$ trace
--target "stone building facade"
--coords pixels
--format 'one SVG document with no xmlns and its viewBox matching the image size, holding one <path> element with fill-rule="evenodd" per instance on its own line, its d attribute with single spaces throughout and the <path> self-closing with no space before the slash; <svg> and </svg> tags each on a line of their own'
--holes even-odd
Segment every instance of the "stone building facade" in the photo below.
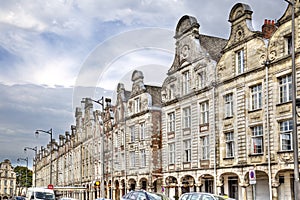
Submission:
<svg viewBox="0 0 300 200">
<path fill-rule="evenodd" d="M 16 193 L 16 174 L 13 170 L 10 160 L 7 159 L 2 162 L 0 162 L 0 199 L 9 199 L 15 195 Z"/>
<path fill-rule="evenodd" d="M 75 113 L 76 123 L 71 128 L 71 133 L 67 132 L 59 137 L 59 141 L 52 141 L 53 149 L 52 154 L 53 162 L 52 179 L 56 186 L 76 186 L 86 188 L 70 195 L 82 199 L 93 199 L 103 196 L 118 200 L 124 194 L 132 189 L 142 189 L 167 193 L 170 198 L 175 198 L 188 191 L 198 191 L 216 193 L 224 193 L 235 199 L 262 199 L 293 199 L 294 170 L 293 145 L 293 137 L 299 137 L 293 134 L 292 111 L 291 22 L 291 6 L 288 6 L 282 17 L 277 21 L 265 20 L 261 31 L 254 30 L 252 26 L 252 11 L 250 6 L 242 3 L 237 3 L 232 7 L 229 17 L 231 31 L 228 40 L 205 35 L 199 33 L 199 24 L 194 17 L 185 15 L 178 22 L 175 32 L 175 51 L 174 60 L 161 87 L 144 85 L 142 71 L 134 71 L 132 75 L 132 91 L 126 91 L 122 83 L 118 84 L 116 101 L 114 105 L 108 100 L 95 101 L 89 98 L 82 99 L 82 108 L 77 108 Z M 49 166 L 50 153 L 48 144 L 47 148 L 41 148 L 37 156 L 37 185 L 42 186 L 49 182 L 50 172 Z M 297 76 L 299 77 L 299 35 L 300 3 L 296 0 L 295 43 Z M 100 103 L 102 109 L 94 110 L 93 103 Z M 250 180 L 249 172 L 256 174 L 256 180 Z M 300 83 L 297 78 L 298 89 Z"/>
</svg>

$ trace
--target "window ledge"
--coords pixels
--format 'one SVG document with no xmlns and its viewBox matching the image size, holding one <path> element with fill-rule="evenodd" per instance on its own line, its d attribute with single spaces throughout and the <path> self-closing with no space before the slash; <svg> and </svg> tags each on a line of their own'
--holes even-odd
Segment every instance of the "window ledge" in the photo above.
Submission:
<svg viewBox="0 0 300 200">
<path fill-rule="evenodd" d="M 279 103 L 276 104 L 276 106 L 279 106 L 292 103 L 291 99 L 290 101 Z"/>
<path fill-rule="evenodd" d="M 248 113 L 253 113 L 259 111 L 263 110 L 261 109 L 263 108 L 259 108 L 257 109 L 249 110 Z"/>
<path fill-rule="evenodd" d="M 247 156 L 251 157 L 262 156 L 265 154 L 261 153 L 252 153 Z"/>
<path fill-rule="evenodd" d="M 233 157 L 227 157 L 223 158 L 223 160 L 231 160 L 235 158 Z"/>
<path fill-rule="evenodd" d="M 292 150 L 281 150 L 276 153 L 280 154 L 287 153 L 292 153 L 294 151 Z"/>
</svg>

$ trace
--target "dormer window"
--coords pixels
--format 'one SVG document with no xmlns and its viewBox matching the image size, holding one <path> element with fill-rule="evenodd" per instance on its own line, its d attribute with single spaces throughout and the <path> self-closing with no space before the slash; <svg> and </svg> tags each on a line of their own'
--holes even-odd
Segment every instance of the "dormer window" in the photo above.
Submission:
<svg viewBox="0 0 300 200">
<path fill-rule="evenodd" d="M 174 96 L 175 89 L 175 85 L 173 84 L 171 85 L 170 86 L 170 87 L 168 91 L 168 97 L 169 99 L 173 99 L 175 95 Z"/>
<path fill-rule="evenodd" d="M 242 49 L 236 52 L 236 73 L 237 75 L 243 73 L 244 73 L 245 68 L 244 65 L 244 50 Z"/>
<path fill-rule="evenodd" d="M 205 72 L 203 71 L 201 72 L 199 72 L 198 75 L 198 85 L 200 89 L 204 87 L 205 87 Z"/>
<path fill-rule="evenodd" d="M 286 36 L 285 39 L 285 50 L 287 55 L 290 55 L 292 52 L 292 36 L 290 35 L 288 36 Z"/>
<path fill-rule="evenodd" d="M 183 80 L 182 87 L 183 95 L 185 95 L 189 93 L 190 85 L 190 75 L 189 71 L 185 71 L 183 74 Z"/>
<path fill-rule="evenodd" d="M 140 111 L 140 98 L 135 98 L 134 100 L 135 104 L 134 102 L 135 110 L 134 108 L 135 113 L 141 112 Z"/>
</svg>

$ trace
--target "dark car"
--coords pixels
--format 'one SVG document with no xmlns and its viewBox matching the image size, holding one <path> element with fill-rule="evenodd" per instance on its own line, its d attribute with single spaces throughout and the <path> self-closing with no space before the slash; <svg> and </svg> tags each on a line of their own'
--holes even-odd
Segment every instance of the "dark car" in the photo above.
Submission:
<svg viewBox="0 0 300 200">
<path fill-rule="evenodd" d="M 179 200 L 228 200 L 228 197 L 227 199 L 221 196 L 209 193 L 197 192 L 188 192 L 190 193 L 185 193 L 180 196 Z"/>
<path fill-rule="evenodd" d="M 139 190 L 135 191 L 131 191 L 124 195 L 121 199 L 122 200 L 162 200 L 163 198 L 157 194 L 145 191 L 146 190 Z"/>
</svg>

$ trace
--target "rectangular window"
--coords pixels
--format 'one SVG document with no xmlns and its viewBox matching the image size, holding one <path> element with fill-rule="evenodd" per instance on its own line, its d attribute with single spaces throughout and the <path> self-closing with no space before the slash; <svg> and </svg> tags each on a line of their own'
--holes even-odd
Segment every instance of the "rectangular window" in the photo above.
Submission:
<svg viewBox="0 0 300 200">
<path fill-rule="evenodd" d="M 251 110 L 261 109 L 262 107 L 262 85 L 261 84 L 251 87 Z"/>
<path fill-rule="evenodd" d="M 225 133 L 226 143 L 226 156 L 227 158 L 231 158 L 234 157 L 234 136 L 233 132 L 227 132 L 229 133 Z"/>
<path fill-rule="evenodd" d="M 135 103 L 135 113 L 141 112 L 140 111 L 140 105 L 141 107 L 140 102 L 140 98 L 136 98 L 134 99 Z"/>
<path fill-rule="evenodd" d="M 183 85 L 182 83 L 183 89 L 183 95 L 187 94 L 189 93 L 190 85 L 190 75 L 189 71 L 187 71 L 183 73 Z"/>
<path fill-rule="evenodd" d="M 121 145 L 124 145 L 125 143 L 125 137 L 124 130 L 121 130 Z"/>
<path fill-rule="evenodd" d="M 191 124 L 191 112 L 190 107 L 186 107 L 188 108 L 184 108 L 183 111 L 183 127 L 186 128 L 190 128 Z"/>
<path fill-rule="evenodd" d="M 292 137 L 293 125 L 293 121 L 291 120 L 286 121 L 280 122 L 280 140 L 281 150 L 283 151 L 292 150 Z"/>
<path fill-rule="evenodd" d="M 185 140 L 184 143 L 184 162 L 190 162 L 191 160 L 191 140 Z"/>
<path fill-rule="evenodd" d="M 201 159 L 204 160 L 208 160 L 209 158 L 209 137 L 207 136 L 202 137 L 200 138 L 201 140 L 202 149 L 201 154 Z"/>
<path fill-rule="evenodd" d="M 236 53 L 236 62 L 237 74 L 245 73 L 244 72 L 244 51 L 242 50 L 238 51 Z"/>
<path fill-rule="evenodd" d="M 231 93 L 226 95 L 225 95 L 224 99 L 225 103 L 225 118 L 230 117 L 234 116 L 233 115 L 233 94 Z"/>
<path fill-rule="evenodd" d="M 176 113 L 172 112 L 168 114 L 168 119 L 166 120 L 168 120 L 167 122 L 168 124 L 167 123 L 168 127 L 167 125 L 168 131 L 169 132 L 174 132 L 175 130 L 175 114 Z"/>
<path fill-rule="evenodd" d="M 147 163 L 146 162 L 146 153 L 145 149 L 141 149 L 140 152 L 141 159 L 140 157 L 141 161 L 140 160 L 141 163 L 141 167 L 145 167 Z"/>
<path fill-rule="evenodd" d="M 285 40 L 286 40 L 286 52 L 289 56 L 292 52 L 292 36 L 287 36 Z"/>
<path fill-rule="evenodd" d="M 175 85 L 173 84 L 171 85 L 170 86 L 170 87 L 168 91 L 169 91 L 168 97 L 169 99 L 173 99 L 175 95 L 174 96 L 175 89 Z"/>
<path fill-rule="evenodd" d="M 135 140 L 135 128 L 136 127 L 132 126 L 130 128 L 130 142 L 134 142 Z"/>
<path fill-rule="evenodd" d="M 130 153 L 130 165 L 131 167 L 135 167 L 136 160 L 135 157 L 135 153 L 136 152 L 132 151 Z"/>
<path fill-rule="evenodd" d="M 205 81 L 206 83 L 205 78 L 205 72 L 203 71 L 201 72 L 199 72 L 198 75 L 198 81 L 199 83 L 198 84 L 200 89 L 204 87 L 205 85 Z"/>
<path fill-rule="evenodd" d="M 168 145 L 169 153 L 169 164 L 175 164 L 175 143 L 171 143 Z"/>
<path fill-rule="evenodd" d="M 207 100 L 206 102 L 200 103 L 200 124 L 207 124 L 209 121 L 209 104 Z"/>
<path fill-rule="evenodd" d="M 144 140 L 145 138 L 145 122 L 141 123 L 140 124 L 140 140 Z"/>
<path fill-rule="evenodd" d="M 261 126 L 256 126 L 251 128 L 252 136 L 252 153 L 255 154 L 259 154 L 263 153 L 263 127 Z"/>
<path fill-rule="evenodd" d="M 285 75 L 287 76 L 280 77 L 278 81 L 279 81 L 279 87 L 280 99 L 280 103 L 284 103 L 290 101 L 291 101 L 292 97 L 292 79 L 291 75 Z"/>
</svg>

